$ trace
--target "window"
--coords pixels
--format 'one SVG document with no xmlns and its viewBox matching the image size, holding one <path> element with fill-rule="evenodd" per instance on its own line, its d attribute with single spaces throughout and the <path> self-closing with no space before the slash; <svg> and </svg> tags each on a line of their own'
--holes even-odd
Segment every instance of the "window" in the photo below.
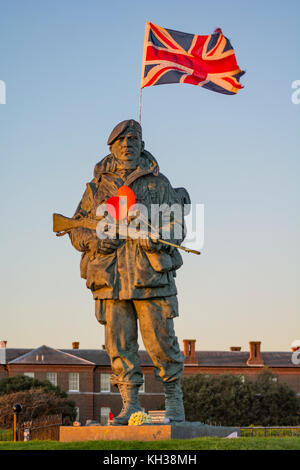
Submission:
<svg viewBox="0 0 300 470">
<path fill-rule="evenodd" d="M 31 377 L 29 378 L 34 378 L 34 372 L 24 372 L 24 376 Z"/>
<path fill-rule="evenodd" d="M 145 374 L 143 374 L 143 378 L 144 382 L 139 388 L 139 393 L 144 393 L 145 391 Z"/>
<path fill-rule="evenodd" d="M 69 373 L 69 391 L 79 391 L 79 373 Z"/>
<path fill-rule="evenodd" d="M 49 372 L 51 373 L 47 373 L 46 378 L 52 385 L 57 386 L 57 373 L 55 373 Z"/>
<path fill-rule="evenodd" d="M 110 374 L 102 373 L 104 374 L 100 374 L 100 391 L 103 392 L 109 392 L 111 391 L 110 386 Z"/>
<path fill-rule="evenodd" d="M 111 409 L 107 407 L 101 407 L 100 414 L 100 424 L 105 425 L 108 423 L 109 415 Z"/>
</svg>

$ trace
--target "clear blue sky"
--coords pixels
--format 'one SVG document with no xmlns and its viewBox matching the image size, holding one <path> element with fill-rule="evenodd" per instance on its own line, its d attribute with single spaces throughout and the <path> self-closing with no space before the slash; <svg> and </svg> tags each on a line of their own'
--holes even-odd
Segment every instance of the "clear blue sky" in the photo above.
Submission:
<svg viewBox="0 0 300 470">
<path fill-rule="evenodd" d="M 205 243 L 201 257 L 184 254 L 184 264 L 177 276 L 181 316 L 174 322 L 178 338 L 197 338 L 197 349 L 227 349 L 232 344 L 247 349 L 249 340 L 262 340 L 262 350 L 289 350 L 291 341 L 300 338 L 299 291 L 299 127 L 300 105 L 291 104 L 291 82 L 300 78 L 299 41 L 300 5 L 298 1 L 255 0 L 251 2 L 172 0 L 157 1 L 35 0 L 0 1 L 0 79 L 6 82 L 8 104 L 0 106 L 1 197 L 0 273 L 1 297 L 1 339 L 7 339 L 9 347 L 36 347 L 43 344 L 55 347 L 70 347 L 72 341 L 79 340 L 82 347 L 97 348 L 104 342 L 104 329 L 96 322 L 92 297 L 79 275 L 79 255 L 71 246 L 67 237 L 57 239 L 52 232 L 52 212 L 59 212 L 71 217 L 93 172 L 94 164 L 109 152 L 105 142 L 113 126 L 123 119 L 138 118 L 138 103 L 144 28 L 146 19 L 168 28 L 196 34 L 209 34 L 218 26 L 231 41 L 240 67 L 247 71 L 241 81 L 246 87 L 236 96 L 225 96 L 191 85 L 165 85 L 144 89 L 142 121 L 146 148 L 153 153 L 174 186 L 186 186 L 194 203 L 205 204 Z"/>
</svg>

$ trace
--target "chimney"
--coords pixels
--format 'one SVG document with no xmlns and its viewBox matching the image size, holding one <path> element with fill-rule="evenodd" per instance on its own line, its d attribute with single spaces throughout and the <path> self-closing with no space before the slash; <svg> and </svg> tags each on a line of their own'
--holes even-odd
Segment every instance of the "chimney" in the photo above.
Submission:
<svg viewBox="0 0 300 470">
<path fill-rule="evenodd" d="M 72 342 L 72 349 L 79 349 L 79 344 L 81 343 L 77 342 Z"/>
<path fill-rule="evenodd" d="M 183 340 L 184 346 L 184 352 L 185 360 L 185 364 L 190 365 L 198 365 L 198 363 L 196 355 L 195 346 L 196 340 L 194 339 L 185 339 Z"/>
<path fill-rule="evenodd" d="M 249 342 L 250 348 L 250 355 L 247 361 L 247 365 L 250 366 L 264 366 L 264 364 L 263 360 L 261 356 L 261 349 L 260 351 L 261 342 L 259 341 L 251 341 Z"/>
<path fill-rule="evenodd" d="M 239 346 L 231 346 L 230 349 L 230 351 L 241 351 L 241 347 Z"/>
<path fill-rule="evenodd" d="M 7 341 L 0 341 L 0 364 L 6 364 L 6 347 Z"/>
</svg>

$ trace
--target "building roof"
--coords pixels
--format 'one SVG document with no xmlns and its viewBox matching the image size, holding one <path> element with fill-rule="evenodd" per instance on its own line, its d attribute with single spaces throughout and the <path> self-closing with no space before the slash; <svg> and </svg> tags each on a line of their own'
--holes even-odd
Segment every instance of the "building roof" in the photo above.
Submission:
<svg viewBox="0 0 300 470">
<path fill-rule="evenodd" d="M 21 356 L 31 351 L 32 351 L 32 349 L 14 348 L 6 348 L 6 357 L 7 363 L 8 363 Z"/>
<path fill-rule="evenodd" d="M 9 361 L 9 364 L 28 364 L 65 365 L 94 365 L 93 363 L 81 357 L 75 356 L 71 354 L 43 345 L 24 354 L 14 359 Z"/>
<path fill-rule="evenodd" d="M 199 366 L 218 367 L 242 367 L 246 366 L 246 363 L 249 357 L 249 352 L 233 351 L 196 351 L 196 355 Z"/>
<path fill-rule="evenodd" d="M 196 351 L 196 355 L 199 366 L 214 367 L 247 367 L 247 361 L 249 358 L 249 351 Z M 264 365 L 268 367 L 300 367 L 292 363 L 292 352 L 261 352 L 261 355 Z"/>
<path fill-rule="evenodd" d="M 264 362 L 265 366 L 276 367 L 300 367 L 300 365 L 293 364 L 292 361 L 292 353 L 290 352 L 265 352 L 261 354 Z"/>
<path fill-rule="evenodd" d="M 96 350 L 98 349 L 63 349 L 62 351 L 66 353 L 71 354 L 79 358 L 82 358 L 86 360 L 91 362 L 96 365 L 100 365 L 109 366 L 110 364 L 110 359 L 106 351 L 102 349 Z"/>
<path fill-rule="evenodd" d="M 110 366 L 110 360 L 107 352 L 103 349 L 64 349 L 58 350 L 44 345 L 35 349 L 20 349 L 6 348 L 6 355 L 8 364 L 30 364 L 83 365 Z M 247 362 L 249 355 L 249 351 L 196 351 L 197 365 L 201 367 L 248 367 Z M 272 367 L 280 367 L 299 368 L 300 366 L 293 364 L 291 360 L 292 356 L 292 352 L 261 352 L 261 356 L 265 366 Z M 139 350 L 140 361 L 142 366 L 153 366 L 152 362 L 146 351 Z"/>
<path fill-rule="evenodd" d="M 110 366 L 110 359 L 105 349 L 98 349 L 100 350 L 94 349 L 67 349 L 62 351 L 78 356 L 76 357 L 81 357 L 92 362 L 96 365 Z M 154 366 L 149 356 L 146 351 L 141 350 L 139 353 L 140 361 L 142 366 Z"/>
</svg>

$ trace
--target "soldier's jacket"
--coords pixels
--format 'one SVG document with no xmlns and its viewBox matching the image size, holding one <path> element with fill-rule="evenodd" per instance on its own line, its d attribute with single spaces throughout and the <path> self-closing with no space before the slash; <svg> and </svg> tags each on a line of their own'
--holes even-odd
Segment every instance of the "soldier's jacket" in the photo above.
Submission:
<svg viewBox="0 0 300 470">
<path fill-rule="evenodd" d="M 72 229 L 70 235 L 71 241 L 74 247 L 83 253 L 81 261 L 81 276 L 86 279 L 87 287 L 91 289 L 95 299 L 144 299 L 156 297 L 174 296 L 177 292 L 174 279 L 176 270 L 182 265 L 182 259 L 178 249 L 164 245 L 160 245 L 161 249 L 155 252 L 146 252 L 140 245 L 138 240 L 128 239 L 120 241 L 120 245 L 112 254 L 94 254 L 98 239 L 95 231 L 83 228 Z M 90 217 L 95 217 L 97 208 L 111 196 L 115 196 L 119 187 L 127 185 L 134 191 L 137 201 L 147 206 L 149 213 L 151 204 L 181 204 L 181 200 L 166 177 L 160 173 L 158 165 L 154 157 L 148 151 L 142 151 L 138 166 L 123 178 L 115 170 L 115 160 L 113 155 L 109 155 L 95 166 L 94 177 L 87 187 L 75 213 L 73 218 Z M 181 239 L 169 240 L 178 244 L 182 242 L 184 234 Z M 170 316 L 177 316 L 176 311 Z"/>
</svg>

